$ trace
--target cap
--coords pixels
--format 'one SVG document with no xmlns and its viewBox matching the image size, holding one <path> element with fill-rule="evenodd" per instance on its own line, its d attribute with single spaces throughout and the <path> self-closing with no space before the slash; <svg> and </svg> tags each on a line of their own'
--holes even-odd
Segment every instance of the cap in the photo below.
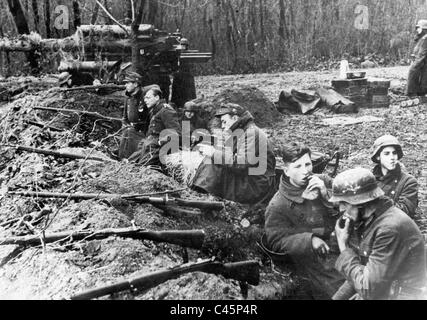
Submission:
<svg viewBox="0 0 427 320">
<path fill-rule="evenodd" d="M 246 108 L 241 106 L 237 104 L 229 103 L 225 103 L 227 104 L 222 104 L 215 114 L 215 117 L 220 117 L 224 115 L 228 114 L 232 116 L 235 115 L 240 116 L 244 114 L 247 110 Z"/>
<path fill-rule="evenodd" d="M 142 77 L 139 73 L 131 71 L 125 74 L 124 82 L 136 82 L 141 83 L 142 79 Z"/>
</svg>

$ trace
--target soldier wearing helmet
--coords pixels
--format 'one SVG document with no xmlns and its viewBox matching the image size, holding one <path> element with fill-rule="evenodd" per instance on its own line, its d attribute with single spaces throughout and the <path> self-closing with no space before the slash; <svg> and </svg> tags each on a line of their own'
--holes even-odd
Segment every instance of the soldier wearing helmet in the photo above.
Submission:
<svg viewBox="0 0 427 320">
<path fill-rule="evenodd" d="M 335 230 L 339 248 L 341 253 L 336 263 L 336 269 L 344 275 L 347 281 L 337 292 L 333 298 L 337 300 L 354 299 L 372 300 L 421 299 L 424 292 L 426 277 L 426 261 L 424 239 L 419 229 L 413 220 L 401 210 L 394 206 L 392 202 L 378 186 L 375 176 L 368 169 L 358 168 L 343 172 L 336 177 L 333 182 L 332 196 L 330 201 L 338 203 L 342 218 L 338 220 Z"/>
<path fill-rule="evenodd" d="M 404 169 L 399 161 L 402 159 L 403 155 L 402 147 L 397 138 L 390 135 L 385 135 L 376 140 L 373 146 L 373 150 L 371 158 L 376 165 L 373 170 L 373 172 L 378 182 L 379 187 L 384 191 L 386 195 L 394 201 L 395 206 L 402 210 L 411 217 L 414 217 L 418 204 L 418 182 L 414 177 L 404 171 Z"/>
<path fill-rule="evenodd" d="M 427 92 L 427 20 L 420 20 L 416 26 L 416 36 L 415 40 L 416 44 L 413 55 L 414 60 L 410 68 L 408 78 L 406 93 L 409 96 L 424 96 Z"/>
</svg>

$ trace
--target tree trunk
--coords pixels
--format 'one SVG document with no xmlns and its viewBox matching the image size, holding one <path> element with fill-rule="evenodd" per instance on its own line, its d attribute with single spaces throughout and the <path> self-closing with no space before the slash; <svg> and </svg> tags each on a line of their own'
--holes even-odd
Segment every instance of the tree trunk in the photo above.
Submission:
<svg viewBox="0 0 427 320">
<path fill-rule="evenodd" d="M 73 0 L 73 4 L 74 20 L 74 27 L 77 29 L 81 24 L 81 15 L 80 8 L 78 0 Z"/>
<path fill-rule="evenodd" d="M 46 37 L 51 39 L 52 35 L 50 27 L 50 0 L 45 0 L 45 17 L 46 33 Z"/>
<path fill-rule="evenodd" d="M 135 0 L 136 7 L 135 9 L 136 15 L 135 19 L 132 23 L 131 28 L 131 32 L 132 54 L 132 66 L 133 70 L 143 76 L 145 71 L 143 65 L 143 59 L 141 55 L 138 43 L 139 27 L 140 22 L 141 22 L 144 11 L 146 0 Z"/>
<path fill-rule="evenodd" d="M 8 0 L 9 8 L 11 13 L 14 18 L 17 29 L 19 34 L 29 34 L 30 32 L 27 21 L 19 0 Z M 38 60 L 39 56 L 33 51 L 29 51 L 27 54 L 27 59 L 30 65 L 32 74 L 38 74 L 39 70 L 39 65 Z"/>
<path fill-rule="evenodd" d="M 264 20 L 264 0 L 259 0 L 259 8 L 260 26 L 260 31 L 261 43 L 265 44 L 265 37 Z"/>
</svg>

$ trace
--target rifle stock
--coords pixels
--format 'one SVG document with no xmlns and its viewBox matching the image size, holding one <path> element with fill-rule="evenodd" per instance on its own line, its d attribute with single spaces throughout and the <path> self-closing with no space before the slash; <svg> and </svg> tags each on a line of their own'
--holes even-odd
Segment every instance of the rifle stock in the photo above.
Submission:
<svg viewBox="0 0 427 320">
<path fill-rule="evenodd" d="M 205 237 L 205 233 L 203 230 L 163 231 L 150 231 L 139 229 L 131 229 L 106 229 L 93 232 L 94 231 L 66 232 L 46 234 L 43 238 L 43 243 L 51 243 L 63 240 L 70 239 L 74 241 L 87 240 L 99 240 L 114 236 L 125 238 L 129 238 L 137 240 L 149 240 L 157 242 L 163 242 L 195 249 L 201 249 L 203 245 Z M 41 245 L 42 241 L 40 236 L 35 236 L 13 237 L 0 239 L 0 245 L 15 245 L 28 246 Z"/>
<path fill-rule="evenodd" d="M 111 285 L 93 289 L 74 296 L 69 299 L 74 300 L 89 300 L 128 290 L 134 290 L 145 291 L 157 286 L 169 280 L 175 279 L 187 273 L 202 272 L 221 275 L 228 279 L 233 279 L 255 285 L 259 285 L 259 265 L 257 261 L 248 261 L 235 263 L 223 264 L 209 259 L 198 263 L 190 263 L 177 267 L 158 271 L 150 273 Z"/>
</svg>

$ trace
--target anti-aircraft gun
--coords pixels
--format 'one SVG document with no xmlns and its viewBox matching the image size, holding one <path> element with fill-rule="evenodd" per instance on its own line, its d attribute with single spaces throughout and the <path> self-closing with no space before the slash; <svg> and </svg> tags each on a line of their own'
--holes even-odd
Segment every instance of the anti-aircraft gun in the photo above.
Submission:
<svg viewBox="0 0 427 320">
<path fill-rule="evenodd" d="M 124 72 L 131 67 L 132 55 L 132 47 L 136 46 L 140 56 L 140 64 L 132 67 L 143 74 L 145 85 L 158 83 L 168 98 L 171 76 L 173 76 L 172 91 L 172 101 L 181 107 L 186 101 L 196 98 L 194 78 L 191 72 L 191 65 L 195 63 L 203 63 L 208 61 L 212 58 L 212 54 L 189 49 L 188 40 L 184 38 L 180 32 L 171 34 L 157 29 L 152 25 L 142 24 L 138 30 L 135 41 L 131 40 L 131 27 L 114 25 L 81 25 L 72 36 L 62 39 L 42 39 L 38 34 L 22 35 L 14 39 L 0 38 L 0 51 L 17 51 L 62 52 L 63 59 L 58 69 L 61 72 L 90 72 L 103 83 L 112 83 L 121 84 Z"/>
</svg>

